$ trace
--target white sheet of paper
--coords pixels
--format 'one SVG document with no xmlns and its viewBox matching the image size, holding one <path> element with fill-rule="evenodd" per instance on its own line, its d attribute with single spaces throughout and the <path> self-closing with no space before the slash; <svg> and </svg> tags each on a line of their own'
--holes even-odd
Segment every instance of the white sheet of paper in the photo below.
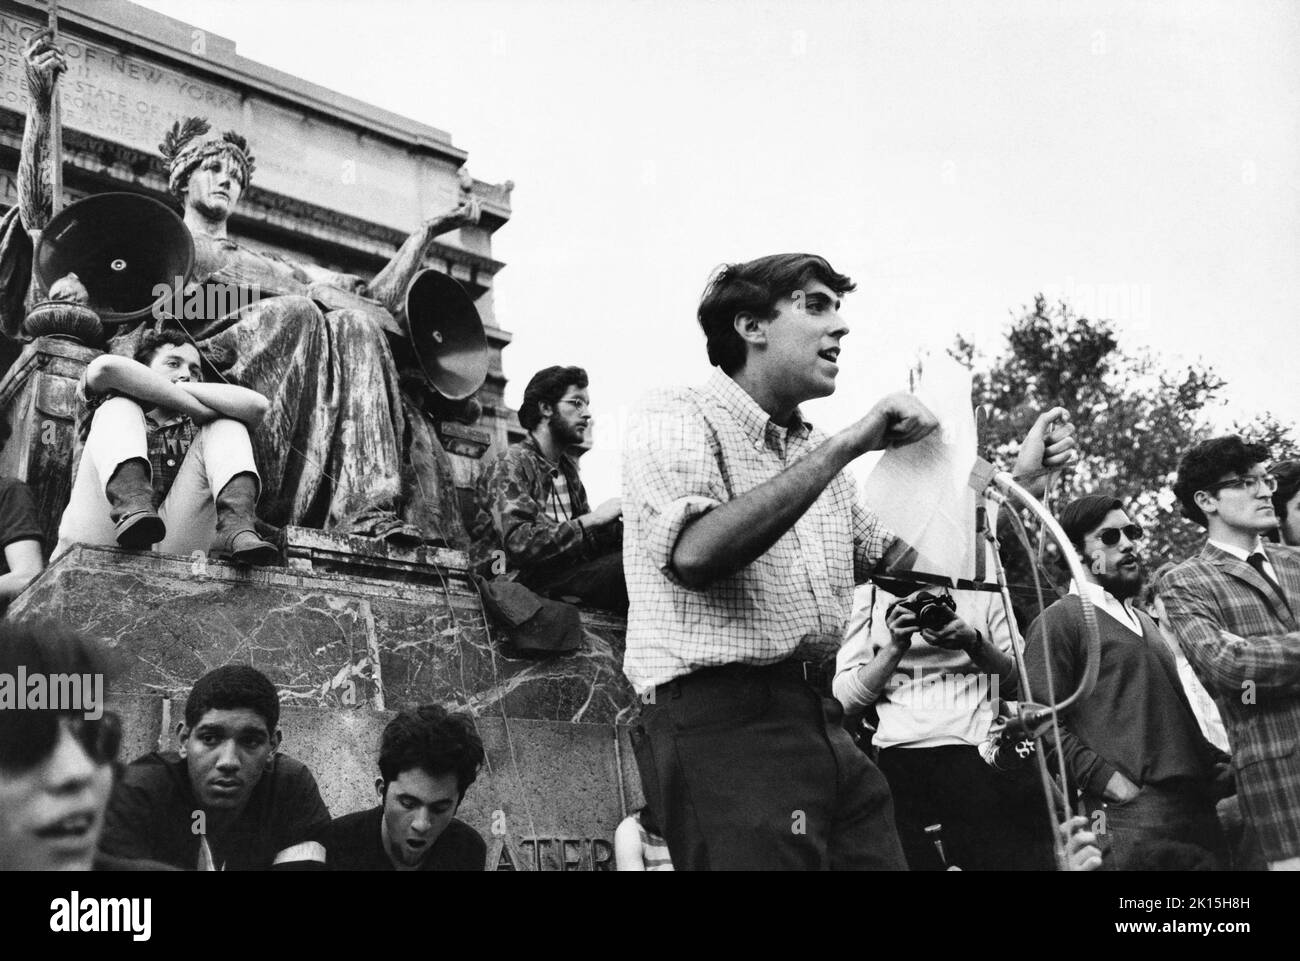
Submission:
<svg viewBox="0 0 1300 961">
<path fill-rule="evenodd" d="M 948 356 L 926 358 L 915 395 L 938 417 L 940 427 L 917 443 L 885 451 L 864 485 L 864 500 L 886 526 L 918 551 L 917 571 L 963 578 L 974 578 L 976 494 L 969 486 L 969 477 L 976 458 L 976 432 L 972 405 L 970 372 Z"/>
</svg>

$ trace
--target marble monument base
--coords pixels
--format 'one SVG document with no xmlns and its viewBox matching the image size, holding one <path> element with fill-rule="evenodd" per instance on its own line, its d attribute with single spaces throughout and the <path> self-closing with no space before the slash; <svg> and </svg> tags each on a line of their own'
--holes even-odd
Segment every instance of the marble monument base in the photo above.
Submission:
<svg viewBox="0 0 1300 961">
<path fill-rule="evenodd" d="M 612 868 L 612 832 L 623 815 L 641 805 L 641 795 L 624 723 L 635 715 L 637 700 L 621 672 L 625 626 L 622 619 L 583 610 L 584 649 L 545 661 L 512 656 L 509 637 L 487 625 L 477 593 L 453 576 L 436 586 L 290 568 L 243 568 L 206 559 L 78 545 L 54 562 L 10 607 L 7 619 L 58 618 L 105 642 L 115 662 L 107 690 L 125 722 L 124 760 L 163 745 L 173 749 L 187 691 L 202 673 L 226 663 L 249 663 L 265 673 L 282 691 L 284 750 L 312 767 L 331 812 L 338 815 L 373 805 L 380 732 L 395 710 L 430 700 L 471 711 L 488 750 L 488 763 L 461 811 L 489 842 L 489 869 L 583 870 Z"/>
<path fill-rule="evenodd" d="M 286 568 L 246 568 L 207 559 L 77 545 L 48 567 L 10 607 L 10 620 L 54 616 L 104 641 L 120 662 L 111 689 L 120 694 L 156 694 L 181 698 L 201 674 L 226 663 L 250 663 L 262 671 L 279 687 L 286 705 L 386 710 L 430 701 L 470 708 L 476 715 L 603 724 L 625 720 L 635 713 L 636 698 L 621 671 L 625 627 L 623 619 L 584 609 L 584 649 L 546 660 L 513 656 L 509 635 L 487 623 L 477 592 L 450 576 L 435 586 Z"/>
</svg>

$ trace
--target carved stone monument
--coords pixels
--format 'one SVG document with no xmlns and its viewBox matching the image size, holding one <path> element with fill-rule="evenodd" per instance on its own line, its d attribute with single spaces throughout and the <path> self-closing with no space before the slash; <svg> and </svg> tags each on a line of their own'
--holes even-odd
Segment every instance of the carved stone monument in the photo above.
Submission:
<svg viewBox="0 0 1300 961">
<path fill-rule="evenodd" d="M 194 557 L 76 546 L 57 560 L 10 606 L 8 617 L 56 616 L 105 640 L 119 659 L 113 704 L 124 717 L 128 758 L 165 744 L 186 691 L 202 672 L 226 662 L 254 663 L 278 685 L 284 701 L 285 750 L 313 767 L 332 813 L 346 813 L 372 804 L 378 737 L 394 709 L 432 700 L 471 711 L 487 748 L 488 762 L 460 814 L 488 839 L 489 870 L 609 870 L 615 826 L 642 801 L 624 725 L 638 703 L 622 674 L 624 622 L 584 609 L 582 650 L 549 660 L 520 656 L 507 634 L 489 625 L 468 574 L 458 522 L 431 520 L 453 533 L 442 544 L 390 545 L 290 525 L 281 534 L 288 567 L 247 569 Z M 510 219 L 510 184 L 463 183 L 458 174 L 468 157 L 446 134 L 245 60 L 230 41 L 120 0 L 62 0 L 60 34 L 69 67 L 61 80 L 64 196 L 68 201 L 117 189 L 176 205 L 157 145 L 164 132 L 189 116 L 207 117 L 215 131 L 239 130 L 256 153 L 257 179 L 227 218 L 230 238 L 259 257 L 285 259 L 333 275 L 373 278 L 429 216 L 470 195 L 481 213 L 424 246 L 418 264 L 454 278 L 470 294 L 489 347 L 486 379 L 458 416 L 413 417 L 438 405 L 402 383 L 411 432 L 405 469 L 435 476 L 444 493 L 463 494 L 474 484 L 478 459 L 520 432 L 504 402 L 501 352 L 512 337 L 497 325 L 491 288 L 502 263 L 492 258 L 491 235 Z M 0 414 L 18 429 L 0 456 L 0 471 L 32 482 L 47 531 L 52 535 L 69 488 L 73 388 L 97 349 L 55 336 L 24 343 L 0 339 Z M 0 214 L 18 201 L 16 169 L 28 103 L 22 51 L 33 32 L 44 26 L 45 6 L 18 0 L 0 0 Z"/>
</svg>

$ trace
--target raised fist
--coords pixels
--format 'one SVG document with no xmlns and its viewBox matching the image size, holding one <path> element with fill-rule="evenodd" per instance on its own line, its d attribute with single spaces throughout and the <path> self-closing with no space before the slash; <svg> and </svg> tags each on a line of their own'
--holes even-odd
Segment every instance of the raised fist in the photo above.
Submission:
<svg viewBox="0 0 1300 961">
<path fill-rule="evenodd" d="M 62 50 L 53 43 L 51 33 L 46 29 L 33 35 L 23 52 L 25 72 L 30 97 L 39 108 L 48 108 L 59 75 L 67 70 L 67 63 Z"/>
</svg>

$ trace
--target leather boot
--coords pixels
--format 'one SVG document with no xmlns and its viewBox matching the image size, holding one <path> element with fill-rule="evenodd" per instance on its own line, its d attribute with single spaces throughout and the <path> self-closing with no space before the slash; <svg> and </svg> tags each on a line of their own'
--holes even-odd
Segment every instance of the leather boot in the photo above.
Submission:
<svg viewBox="0 0 1300 961">
<path fill-rule="evenodd" d="M 106 485 L 105 493 L 110 505 L 110 517 L 115 523 L 116 540 L 119 546 L 129 549 L 147 550 L 154 544 L 164 539 L 166 532 L 164 523 L 154 508 L 154 495 L 148 462 L 141 458 L 135 458 L 120 464 Z"/>
<path fill-rule="evenodd" d="M 260 538 L 257 533 L 255 510 L 257 495 L 257 481 L 251 473 L 241 473 L 232 478 L 218 494 L 216 500 L 217 518 L 216 539 L 213 545 L 213 554 L 220 559 L 227 559 L 237 563 L 262 566 L 276 565 L 279 560 L 279 551 L 274 545 Z"/>
</svg>

